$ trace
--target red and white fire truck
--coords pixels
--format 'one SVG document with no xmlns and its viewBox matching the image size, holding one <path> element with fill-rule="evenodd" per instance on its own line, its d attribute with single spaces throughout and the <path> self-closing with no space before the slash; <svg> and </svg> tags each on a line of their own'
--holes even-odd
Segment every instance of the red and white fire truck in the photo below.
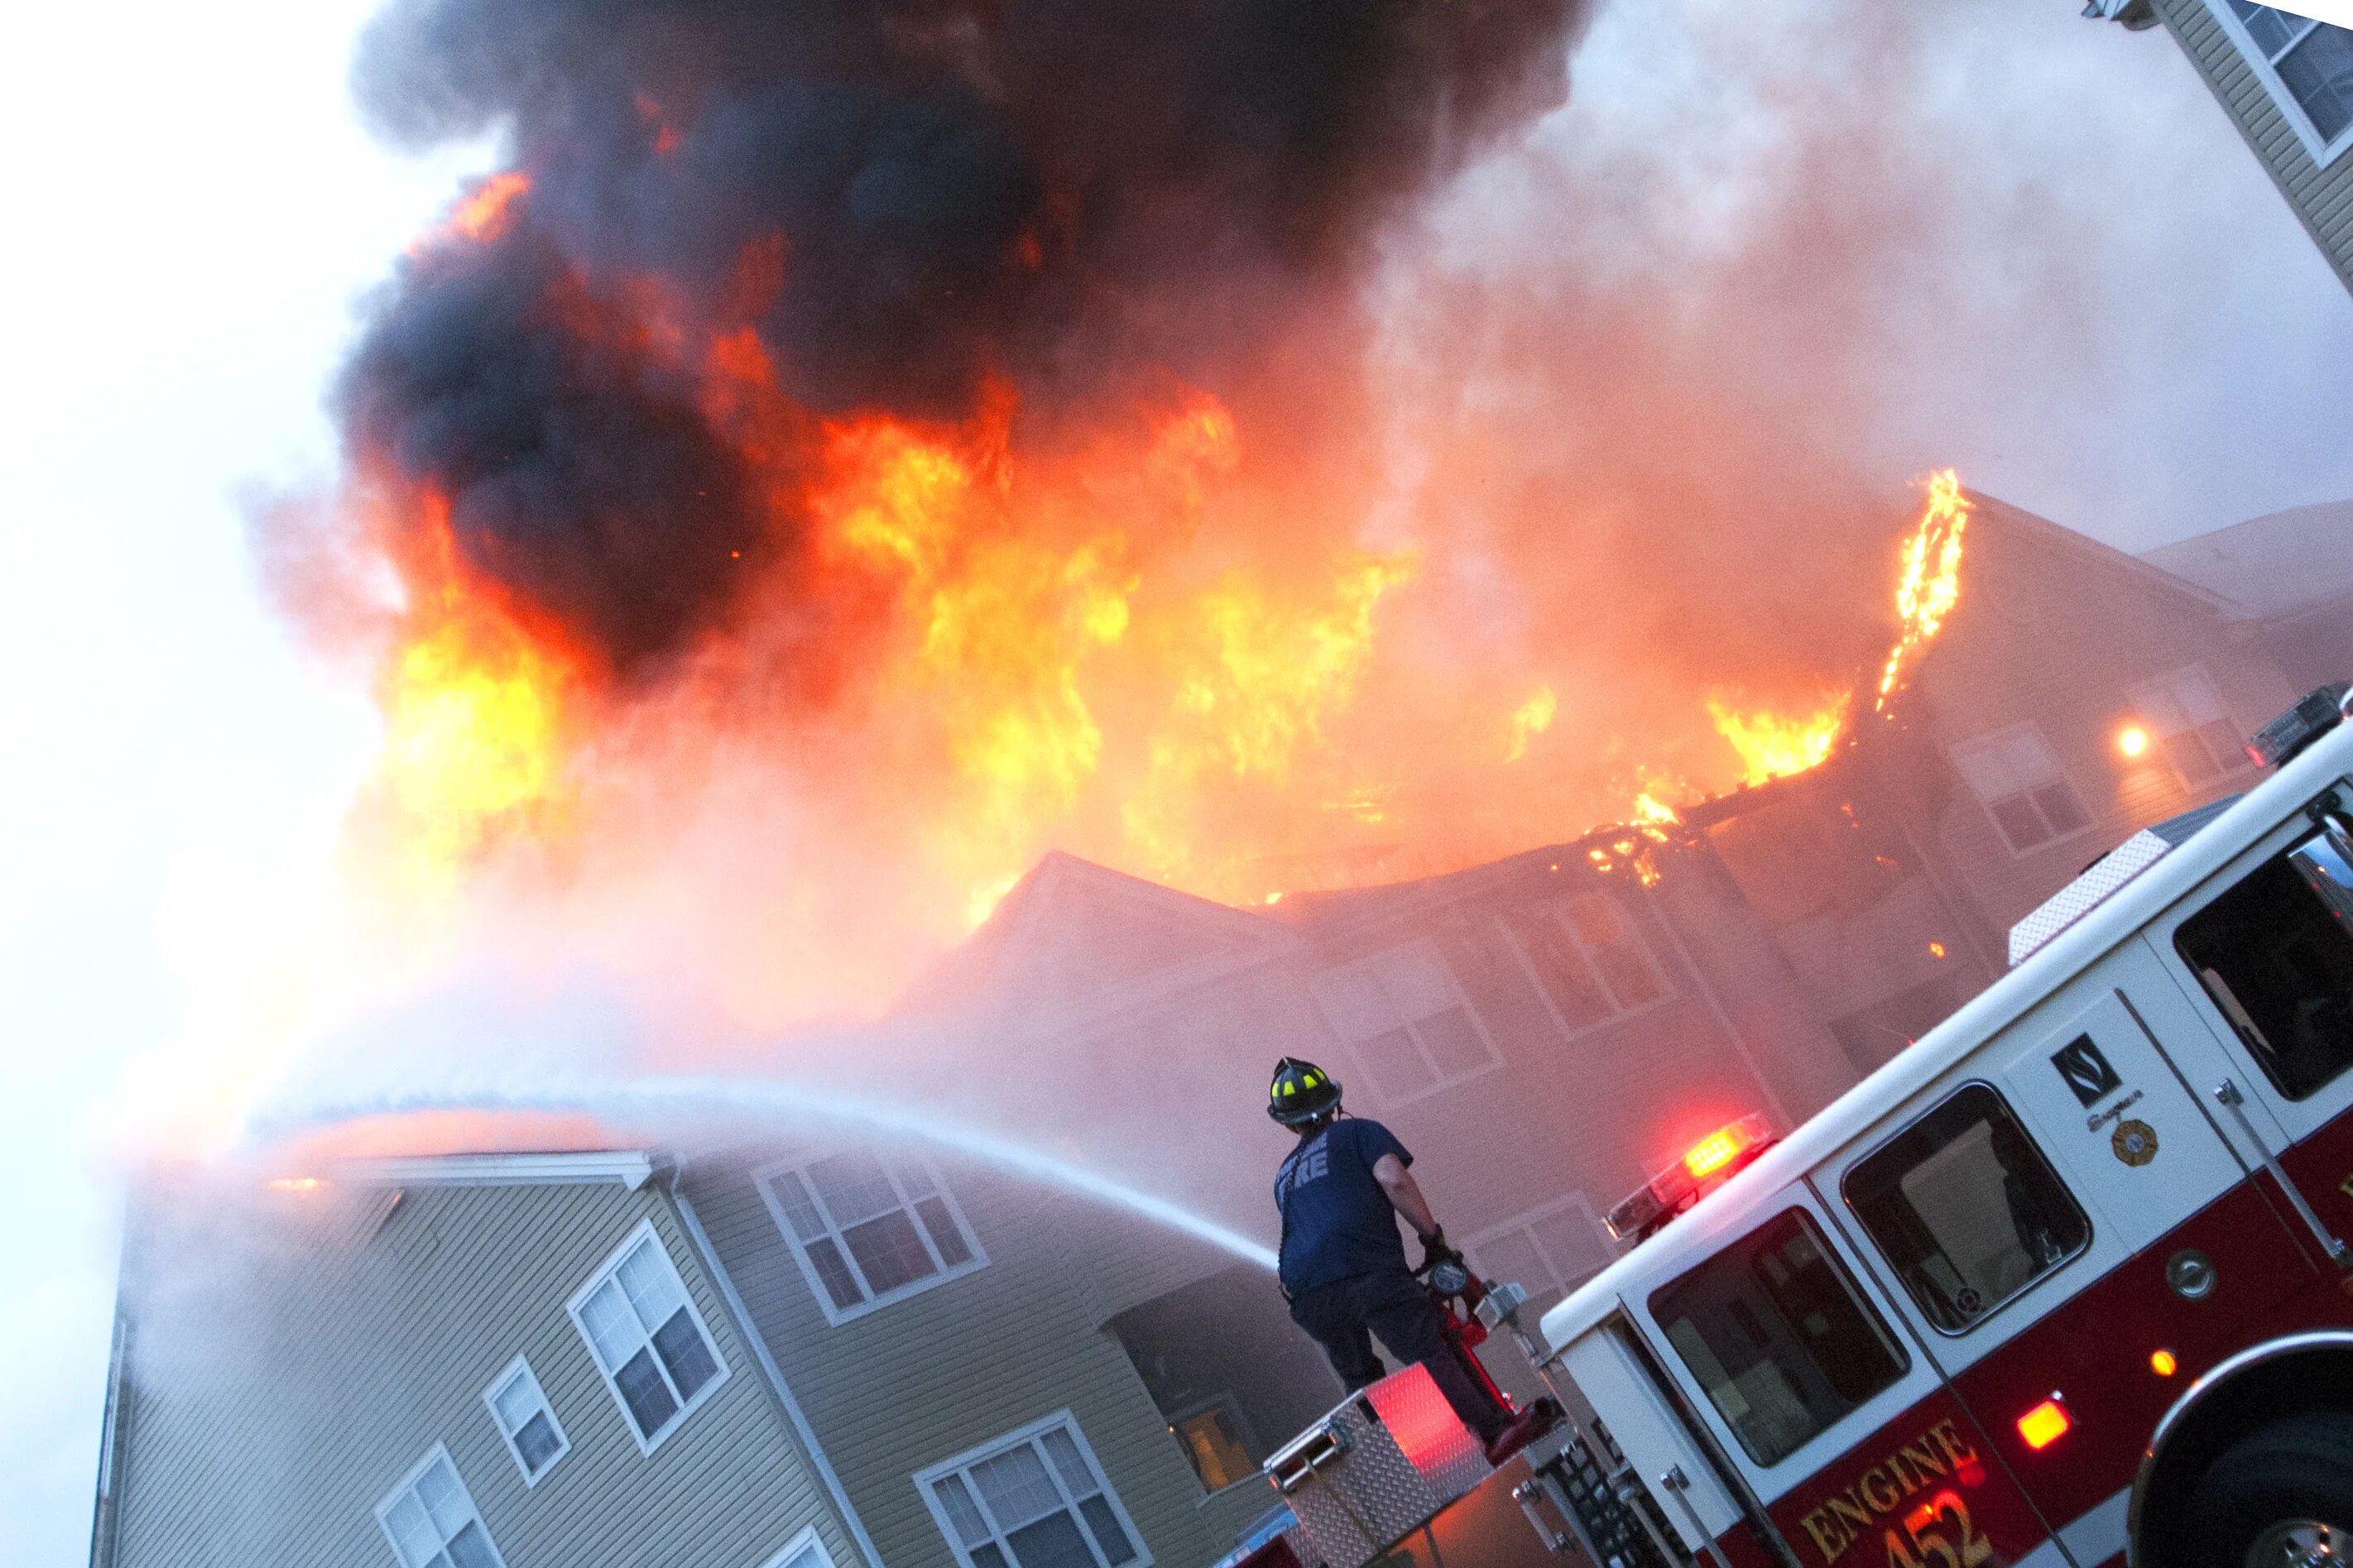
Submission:
<svg viewBox="0 0 2353 1568">
<path fill-rule="evenodd" d="M 1501 1472 L 1421 1530 L 1446 1568 L 1551 1563 L 1580 1552 L 1600 1568 L 1979 1568 L 1984 1565 L 2284 1568 L 2353 1560 L 2353 731 L 2343 687 L 2314 694 L 2250 747 L 2278 768 L 2244 795 L 2134 837 L 2016 929 L 2008 974 L 1856 1089 L 1778 1142 L 1757 1121 L 1727 1130 L 1612 1215 L 1633 1247 L 1521 1336 L 1571 1412 L 1576 1432 L 1556 1458 Z M 1445 1552 L 1450 1514 L 1496 1516 L 1501 1488 L 1538 1524 Z"/>
</svg>

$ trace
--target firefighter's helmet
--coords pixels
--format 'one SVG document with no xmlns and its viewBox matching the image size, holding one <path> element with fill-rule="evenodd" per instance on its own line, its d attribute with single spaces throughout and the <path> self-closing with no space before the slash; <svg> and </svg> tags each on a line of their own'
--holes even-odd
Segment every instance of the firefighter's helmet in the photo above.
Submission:
<svg viewBox="0 0 2353 1568">
<path fill-rule="evenodd" d="M 1268 1114 L 1276 1121 L 1294 1128 L 1314 1121 L 1339 1105 L 1343 1086 L 1314 1063 L 1286 1057 L 1277 1062 L 1270 1087 Z"/>
</svg>

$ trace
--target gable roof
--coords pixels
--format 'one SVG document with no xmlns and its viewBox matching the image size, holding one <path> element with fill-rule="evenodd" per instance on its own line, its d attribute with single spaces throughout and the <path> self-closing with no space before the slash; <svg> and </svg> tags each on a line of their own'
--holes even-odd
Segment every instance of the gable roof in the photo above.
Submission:
<svg viewBox="0 0 2353 1568">
<path fill-rule="evenodd" d="M 1966 491 L 1974 507 L 1971 527 L 1993 526 L 2099 570 L 2120 574 L 2148 588 L 2190 600 L 2207 610 L 2232 615 L 2239 607 L 2225 595 L 2206 584 L 2174 573 L 2150 555 L 2137 555 L 2112 546 L 1989 494 L 1972 489 Z M 1963 604 L 1968 603 L 1968 562 L 1965 549 L 1962 569 L 1964 579 Z"/>
<path fill-rule="evenodd" d="M 975 934 L 926 973 L 902 999 L 902 1008 L 920 1012 L 961 1005 L 987 1008 L 1013 1002 L 1045 1012 L 1092 1011 L 1237 962 L 1253 961 L 1291 945 L 1294 939 L 1283 924 L 1054 850 L 1046 855 L 1004 899 Z"/>
<path fill-rule="evenodd" d="M 2140 559 L 2223 596 L 2252 615 L 2267 616 L 2292 613 L 2353 591 L 2353 499 L 2284 510 L 2144 552 Z"/>
</svg>

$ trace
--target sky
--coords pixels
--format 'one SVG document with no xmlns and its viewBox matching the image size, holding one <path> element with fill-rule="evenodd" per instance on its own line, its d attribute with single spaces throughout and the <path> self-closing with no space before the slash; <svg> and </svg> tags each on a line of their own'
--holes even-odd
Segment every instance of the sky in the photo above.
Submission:
<svg viewBox="0 0 2353 1568">
<path fill-rule="evenodd" d="M 269 1003 L 242 952 L 275 939 L 331 869 L 335 832 L 376 734 L 364 695 L 307 661 L 262 598 L 246 539 L 252 496 L 329 474 L 334 448 L 321 401 L 367 289 L 492 148 L 400 158 L 370 143 L 349 112 L 345 68 L 364 4 L 253 0 L 241 7 L 46 7 L 12 22 L 21 72 L 0 104 L 18 222 L 0 269 L 14 311 L 0 396 L 0 1125 L 19 1172 L 0 1196 L 0 1560 L 27 1568 L 84 1560 L 109 1328 L 125 1092 L 207 1049 L 207 1032 Z M 2080 20 L 2074 0 L 1919 0 L 1895 39 L 1852 26 L 1873 0 L 1616 0 L 1578 54 L 1574 100 L 1519 148 L 1471 173 L 1431 216 L 1430 240 L 1481 266 L 1546 268 L 1557 288 L 1597 278 L 1656 309 L 1722 314 L 1726 360 L 1763 376 L 1781 346 L 1829 331 L 1852 345 L 1840 362 L 1885 412 L 1848 441 L 1853 460 L 1902 477 L 1956 463 L 1970 484 L 2128 549 L 2353 491 L 2353 305 L 2168 37 Z M 1789 212 L 1875 236 L 1862 291 L 1831 300 L 1802 286 L 1810 229 Z M 1806 386 L 1783 389 L 1791 420 L 1805 419 Z"/>
</svg>

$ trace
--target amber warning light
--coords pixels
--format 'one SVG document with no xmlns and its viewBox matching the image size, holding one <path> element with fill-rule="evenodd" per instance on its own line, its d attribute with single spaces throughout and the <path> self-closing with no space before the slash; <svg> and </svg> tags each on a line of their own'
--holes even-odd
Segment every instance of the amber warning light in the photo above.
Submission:
<svg viewBox="0 0 2353 1568">
<path fill-rule="evenodd" d="M 1762 1153 L 1776 1140 L 1770 1125 L 1762 1115 L 1753 1114 L 1714 1131 L 1693 1145 L 1677 1163 L 1660 1173 L 1609 1211 L 1605 1222 L 1615 1239 L 1642 1240 Z"/>
<path fill-rule="evenodd" d="M 2031 1449 L 2040 1451 L 2064 1436 L 2072 1425 L 2071 1417 L 2056 1394 L 2032 1407 L 2016 1422 L 2019 1434 Z"/>
</svg>

